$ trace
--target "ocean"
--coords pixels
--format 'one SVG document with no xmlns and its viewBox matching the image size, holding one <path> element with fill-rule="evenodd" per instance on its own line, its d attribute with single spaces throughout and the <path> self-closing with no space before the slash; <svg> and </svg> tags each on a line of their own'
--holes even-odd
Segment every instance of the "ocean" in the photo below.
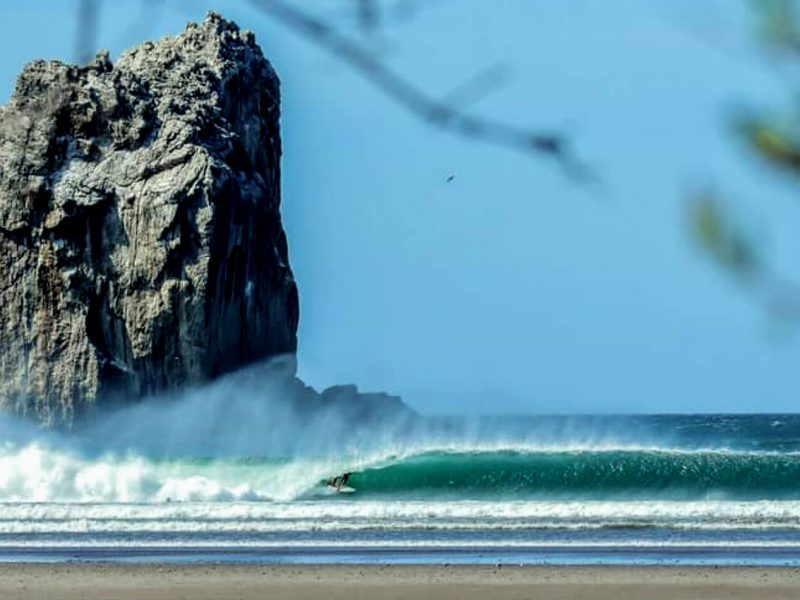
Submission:
<svg viewBox="0 0 800 600">
<path fill-rule="evenodd" d="M 800 564 L 800 415 L 654 415 L 650 416 L 529 416 L 463 419 L 432 416 L 386 430 L 353 431 L 349 437 L 329 424 L 301 432 L 257 426 L 258 435 L 243 421 L 231 429 L 219 425 L 210 433 L 189 423 L 184 438 L 130 416 L 95 429 L 68 435 L 42 432 L 15 421 L 0 421 L 0 561 L 109 560 L 117 561 L 315 563 L 708 564 Z M 347 471 L 354 493 L 336 493 L 325 481 Z M 188 433 L 227 440 L 224 451 L 216 444 L 185 444 Z M 231 440 L 253 438 L 237 446 Z"/>
</svg>

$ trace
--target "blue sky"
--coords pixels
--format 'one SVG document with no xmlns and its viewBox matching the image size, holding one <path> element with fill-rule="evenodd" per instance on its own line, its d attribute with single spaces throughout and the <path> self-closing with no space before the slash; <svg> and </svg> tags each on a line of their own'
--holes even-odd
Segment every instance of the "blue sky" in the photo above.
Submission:
<svg viewBox="0 0 800 600">
<path fill-rule="evenodd" d="M 800 210 L 794 188 L 752 160 L 733 140 L 725 119 L 738 104 L 785 101 L 786 83 L 756 49 L 744 0 L 680 0 L 661 2 L 582 0 L 429 1 L 414 19 L 393 21 L 367 43 L 392 66 L 435 94 L 444 95 L 483 68 L 502 62 L 511 72 L 507 84 L 473 104 L 473 111 L 523 126 L 563 129 L 604 178 L 601 195 L 569 182 L 552 164 L 434 131 L 399 109 L 342 64 L 268 19 L 243 0 L 151 2 L 106 0 L 99 41 L 114 54 L 141 40 L 175 33 L 213 7 L 253 31 L 283 80 L 284 191 L 283 210 L 292 263 L 301 291 L 300 369 L 303 377 L 317 387 L 346 382 L 400 394 L 413 406 L 427 413 L 796 411 L 800 335 L 772 323 L 762 309 L 695 251 L 686 229 L 686 197 L 695 185 L 717 184 L 764 239 L 769 258 L 780 271 L 800 280 Z M 0 101 L 8 99 L 18 70 L 32 58 L 74 58 L 75 1 L 6 2 L 0 8 Z M 303 2 L 347 30 L 356 31 L 342 0 Z"/>
</svg>

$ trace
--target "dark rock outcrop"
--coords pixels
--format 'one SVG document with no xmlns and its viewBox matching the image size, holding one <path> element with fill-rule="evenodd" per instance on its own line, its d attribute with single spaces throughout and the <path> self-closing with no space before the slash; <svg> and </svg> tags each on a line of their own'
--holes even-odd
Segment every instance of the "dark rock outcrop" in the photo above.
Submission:
<svg viewBox="0 0 800 600">
<path fill-rule="evenodd" d="M 30 415 L 47 424 L 64 424 L 102 399 L 128 400 L 206 381 L 260 359 L 295 352 L 299 304 L 279 212 L 280 188 L 279 80 L 250 33 L 212 13 L 202 25 L 191 24 L 182 35 L 133 48 L 112 64 L 105 53 L 84 68 L 57 62 L 33 62 L 21 73 L 11 101 L 0 110 L 0 409 Z"/>
</svg>

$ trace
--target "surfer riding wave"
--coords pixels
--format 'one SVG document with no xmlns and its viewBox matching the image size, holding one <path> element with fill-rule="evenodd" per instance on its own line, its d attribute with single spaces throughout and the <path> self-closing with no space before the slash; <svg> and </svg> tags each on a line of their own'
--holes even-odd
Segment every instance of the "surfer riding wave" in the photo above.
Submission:
<svg viewBox="0 0 800 600">
<path fill-rule="evenodd" d="M 327 485 L 332 488 L 335 488 L 337 492 L 341 491 L 346 485 L 349 479 L 351 472 L 346 472 L 341 475 L 332 478 L 327 481 Z"/>
</svg>

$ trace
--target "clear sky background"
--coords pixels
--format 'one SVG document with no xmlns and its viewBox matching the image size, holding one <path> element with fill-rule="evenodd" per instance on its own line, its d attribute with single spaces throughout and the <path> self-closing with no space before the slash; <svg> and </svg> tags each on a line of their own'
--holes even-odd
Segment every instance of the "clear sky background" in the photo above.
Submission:
<svg viewBox="0 0 800 600">
<path fill-rule="evenodd" d="M 245 0 L 105 0 L 98 42 L 115 56 L 129 45 L 181 31 L 188 20 L 201 20 L 211 7 L 253 31 L 283 80 L 283 215 L 301 295 L 300 375 L 317 387 L 353 381 L 364 389 L 393 391 L 425 413 L 797 411 L 800 332 L 772 323 L 763 309 L 696 251 L 687 232 L 686 199 L 693 187 L 712 183 L 724 190 L 763 239 L 769 260 L 783 273 L 800 279 L 800 207 L 793 184 L 776 177 L 738 146 L 727 125 L 731 110 L 742 103 L 779 104 L 788 98 L 786 82 L 756 48 L 745 0 L 615 0 L 421 0 L 414 19 L 396 18 L 366 42 L 392 66 L 432 93 L 444 95 L 482 69 L 499 62 L 511 69 L 509 83 L 473 104 L 472 111 L 523 126 L 564 129 L 577 149 L 603 176 L 602 194 L 570 182 L 551 163 L 434 131 L 391 103 L 343 64 L 264 16 Z M 17 71 L 32 58 L 74 59 L 77 0 L 3 1 L 0 10 L 0 102 L 9 98 Z M 302 1 L 339 27 L 358 33 L 344 0 Z"/>
</svg>

